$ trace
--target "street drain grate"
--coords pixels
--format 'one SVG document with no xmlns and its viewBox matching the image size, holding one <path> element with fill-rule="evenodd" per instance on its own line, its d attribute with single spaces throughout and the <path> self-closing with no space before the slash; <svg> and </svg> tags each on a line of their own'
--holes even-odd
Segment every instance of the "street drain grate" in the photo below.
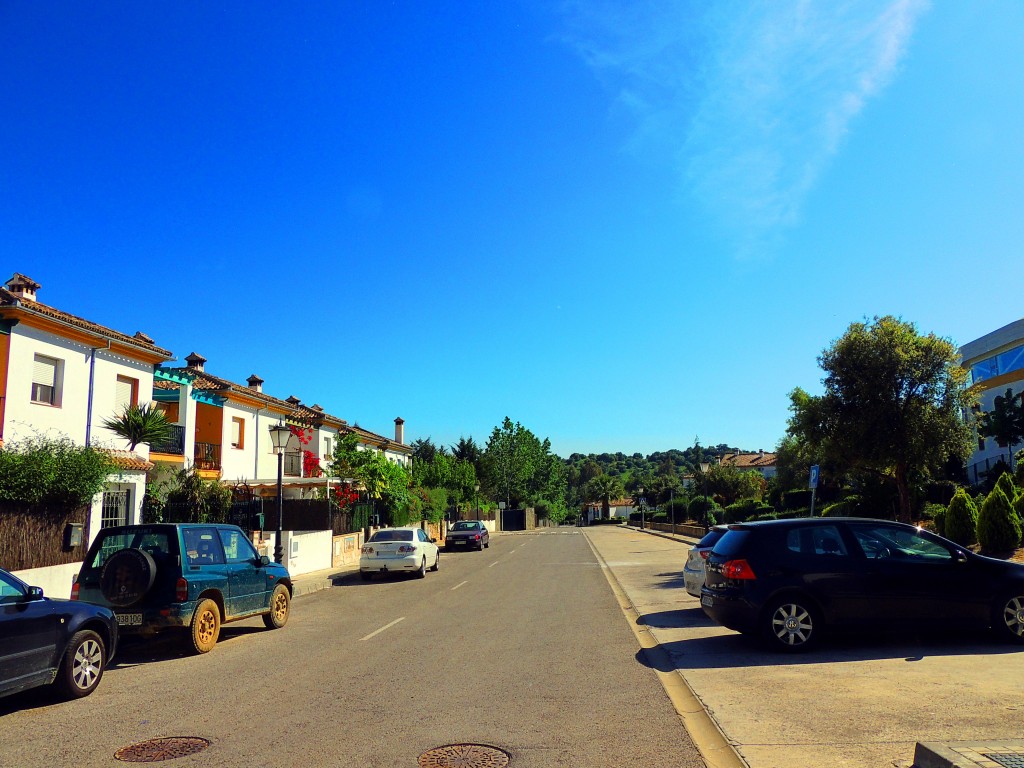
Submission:
<svg viewBox="0 0 1024 768">
<path fill-rule="evenodd" d="M 984 757 L 1006 768 L 1024 768 L 1024 753 L 994 753 L 984 754 Z"/>
<path fill-rule="evenodd" d="M 432 749 L 419 756 L 418 763 L 419 768 L 503 768 L 509 765 L 510 759 L 508 754 L 497 748 L 480 744 L 453 744 Z"/>
<path fill-rule="evenodd" d="M 209 740 L 198 737 L 167 737 L 147 740 L 121 748 L 113 755 L 117 760 L 136 763 L 165 761 L 194 754 L 205 750 L 210 744 Z"/>
</svg>

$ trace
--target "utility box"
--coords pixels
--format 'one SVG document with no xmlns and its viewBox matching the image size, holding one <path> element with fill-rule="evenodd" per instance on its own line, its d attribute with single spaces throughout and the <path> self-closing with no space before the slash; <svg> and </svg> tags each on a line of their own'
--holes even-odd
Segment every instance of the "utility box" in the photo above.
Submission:
<svg viewBox="0 0 1024 768">
<path fill-rule="evenodd" d="M 81 546 L 83 542 L 84 534 L 84 523 L 76 523 L 72 522 L 67 524 L 64 531 L 64 535 L 63 550 L 69 551 Z"/>
</svg>

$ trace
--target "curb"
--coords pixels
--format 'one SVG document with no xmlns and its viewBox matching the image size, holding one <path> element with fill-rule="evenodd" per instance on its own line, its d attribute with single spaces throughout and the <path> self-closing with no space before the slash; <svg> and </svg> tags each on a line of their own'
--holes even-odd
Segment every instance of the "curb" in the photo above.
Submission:
<svg viewBox="0 0 1024 768">
<path fill-rule="evenodd" d="M 673 534 L 666 532 L 658 531 L 650 529 L 643 529 L 633 526 L 623 526 L 628 529 L 645 533 L 692 546 L 700 540 L 693 537 L 686 537 L 681 534 Z"/>
<path fill-rule="evenodd" d="M 314 578 L 309 578 L 302 576 L 296 577 L 292 582 L 292 598 L 293 600 L 304 596 L 332 588 L 335 580 L 348 574 L 357 572 L 359 567 L 342 570 L 333 571 L 325 575 Z"/>
</svg>

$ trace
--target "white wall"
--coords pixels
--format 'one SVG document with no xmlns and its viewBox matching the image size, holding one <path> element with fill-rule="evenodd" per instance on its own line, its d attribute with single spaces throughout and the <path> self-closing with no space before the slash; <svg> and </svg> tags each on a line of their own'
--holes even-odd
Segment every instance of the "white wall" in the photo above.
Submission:
<svg viewBox="0 0 1024 768">
<path fill-rule="evenodd" d="M 10 442 L 40 434 L 52 437 L 66 436 L 79 445 L 85 444 L 89 410 L 88 403 L 93 348 L 20 324 L 12 328 L 5 409 L 4 436 Z M 127 442 L 101 426 L 104 420 L 116 415 L 115 402 L 116 379 L 119 374 L 138 380 L 138 401 L 145 404 L 151 400 L 153 385 L 153 365 L 115 355 L 103 348 L 95 351 L 91 417 L 92 443 L 107 448 L 127 449 Z M 31 393 L 34 359 L 36 353 L 62 361 L 58 405 L 52 406 L 31 402 Z M 141 457 L 148 458 L 148 445 L 139 445 L 135 450 Z"/>
<path fill-rule="evenodd" d="M 69 599 L 73 580 L 80 570 L 81 562 L 47 567 L 13 571 L 14 575 L 32 586 L 38 586 L 42 588 L 45 596 L 54 598 Z"/>
<path fill-rule="evenodd" d="M 284 551 L 284 563 L 288 569 L 291 576 L 295 576 L 332 567 L 333 547 L 333 533 L 330 529 L 322 531 L 283 531 Z"/>
</svg>

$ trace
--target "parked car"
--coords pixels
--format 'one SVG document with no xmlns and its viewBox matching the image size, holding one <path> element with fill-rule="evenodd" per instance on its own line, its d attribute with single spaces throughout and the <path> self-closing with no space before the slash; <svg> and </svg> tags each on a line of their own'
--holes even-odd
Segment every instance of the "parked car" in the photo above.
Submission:
<svg viewBox="0 0 1024 768">
<path fill-rule="evenodd" d="M 489 547 L 489 532 L 485 525 L 482 521 L 456 521 L 449 530 L 445 538 L 445 549 L 450 551 L 456 549 L 472 549 L 482 550 Z"/>
<path fill-rule="evenodd" d="M 168 523 L 104 528 L 98 534 L 86 556 L 72 590 L 72 599 L 112 608 L 122 634 L 152 635 L 167 630 L 187 630 L 187 643 L 197 654 L 213 650 L 223 623 L 260 615 L 268 628 L 283 628 L 289 617 L 292 583 L 287 569 L 258 554 L 245 532 L 233 525 Z"/>
<path fill-rule="evenodd" d="M 694 597 L 700 597 L 705 578 L 705 563 L 714 545 L 724 534 L 727 529 L 726 525 L 716 525 L 689 550 L 687 560 L 683 570 L 684 585 L 687 592 Z"/>
<path fill-rule="evenodd" d="M 376 574 L 384 574 L 400 572 L 413 573 L 420 578 L 424 578 L 429 564 L 432 571 L 439 571 L 440 550 L 436 544 L 436 539 L 428 537 L 421 528 L 385 528 L 374 533 L 362 548 L 360 559 L 360 575 L 366 581 Z"/>
<path fill-rule="evenodd" d="M 702 608 L 710 618 L 731 629 L 760 635 L 775 648 L 788 651 L 809 650 L 828 630 L 839 629 L 879 632 L 900 628 L 990 628 L 1007 640 L 1024 644 L 1024 564 L 982 557 L 957 544 L 916 527 L 889 521 L 852 518 L 812 518 L 731 524 L 706 561 L 706 582 L 701 594 Z"/>
<path fill-rule="evenodd" d="M 0 570 L 0 697 L 35 687 L 53 684 L 68 698 L 79 698 L 91 694 L 99 684 L 105 669 L 117 649 L 118 627 L 112 612 L 106 608 L 45 597 L 41 588 L 30 586 L 7 571 Z"/>
</svg>

